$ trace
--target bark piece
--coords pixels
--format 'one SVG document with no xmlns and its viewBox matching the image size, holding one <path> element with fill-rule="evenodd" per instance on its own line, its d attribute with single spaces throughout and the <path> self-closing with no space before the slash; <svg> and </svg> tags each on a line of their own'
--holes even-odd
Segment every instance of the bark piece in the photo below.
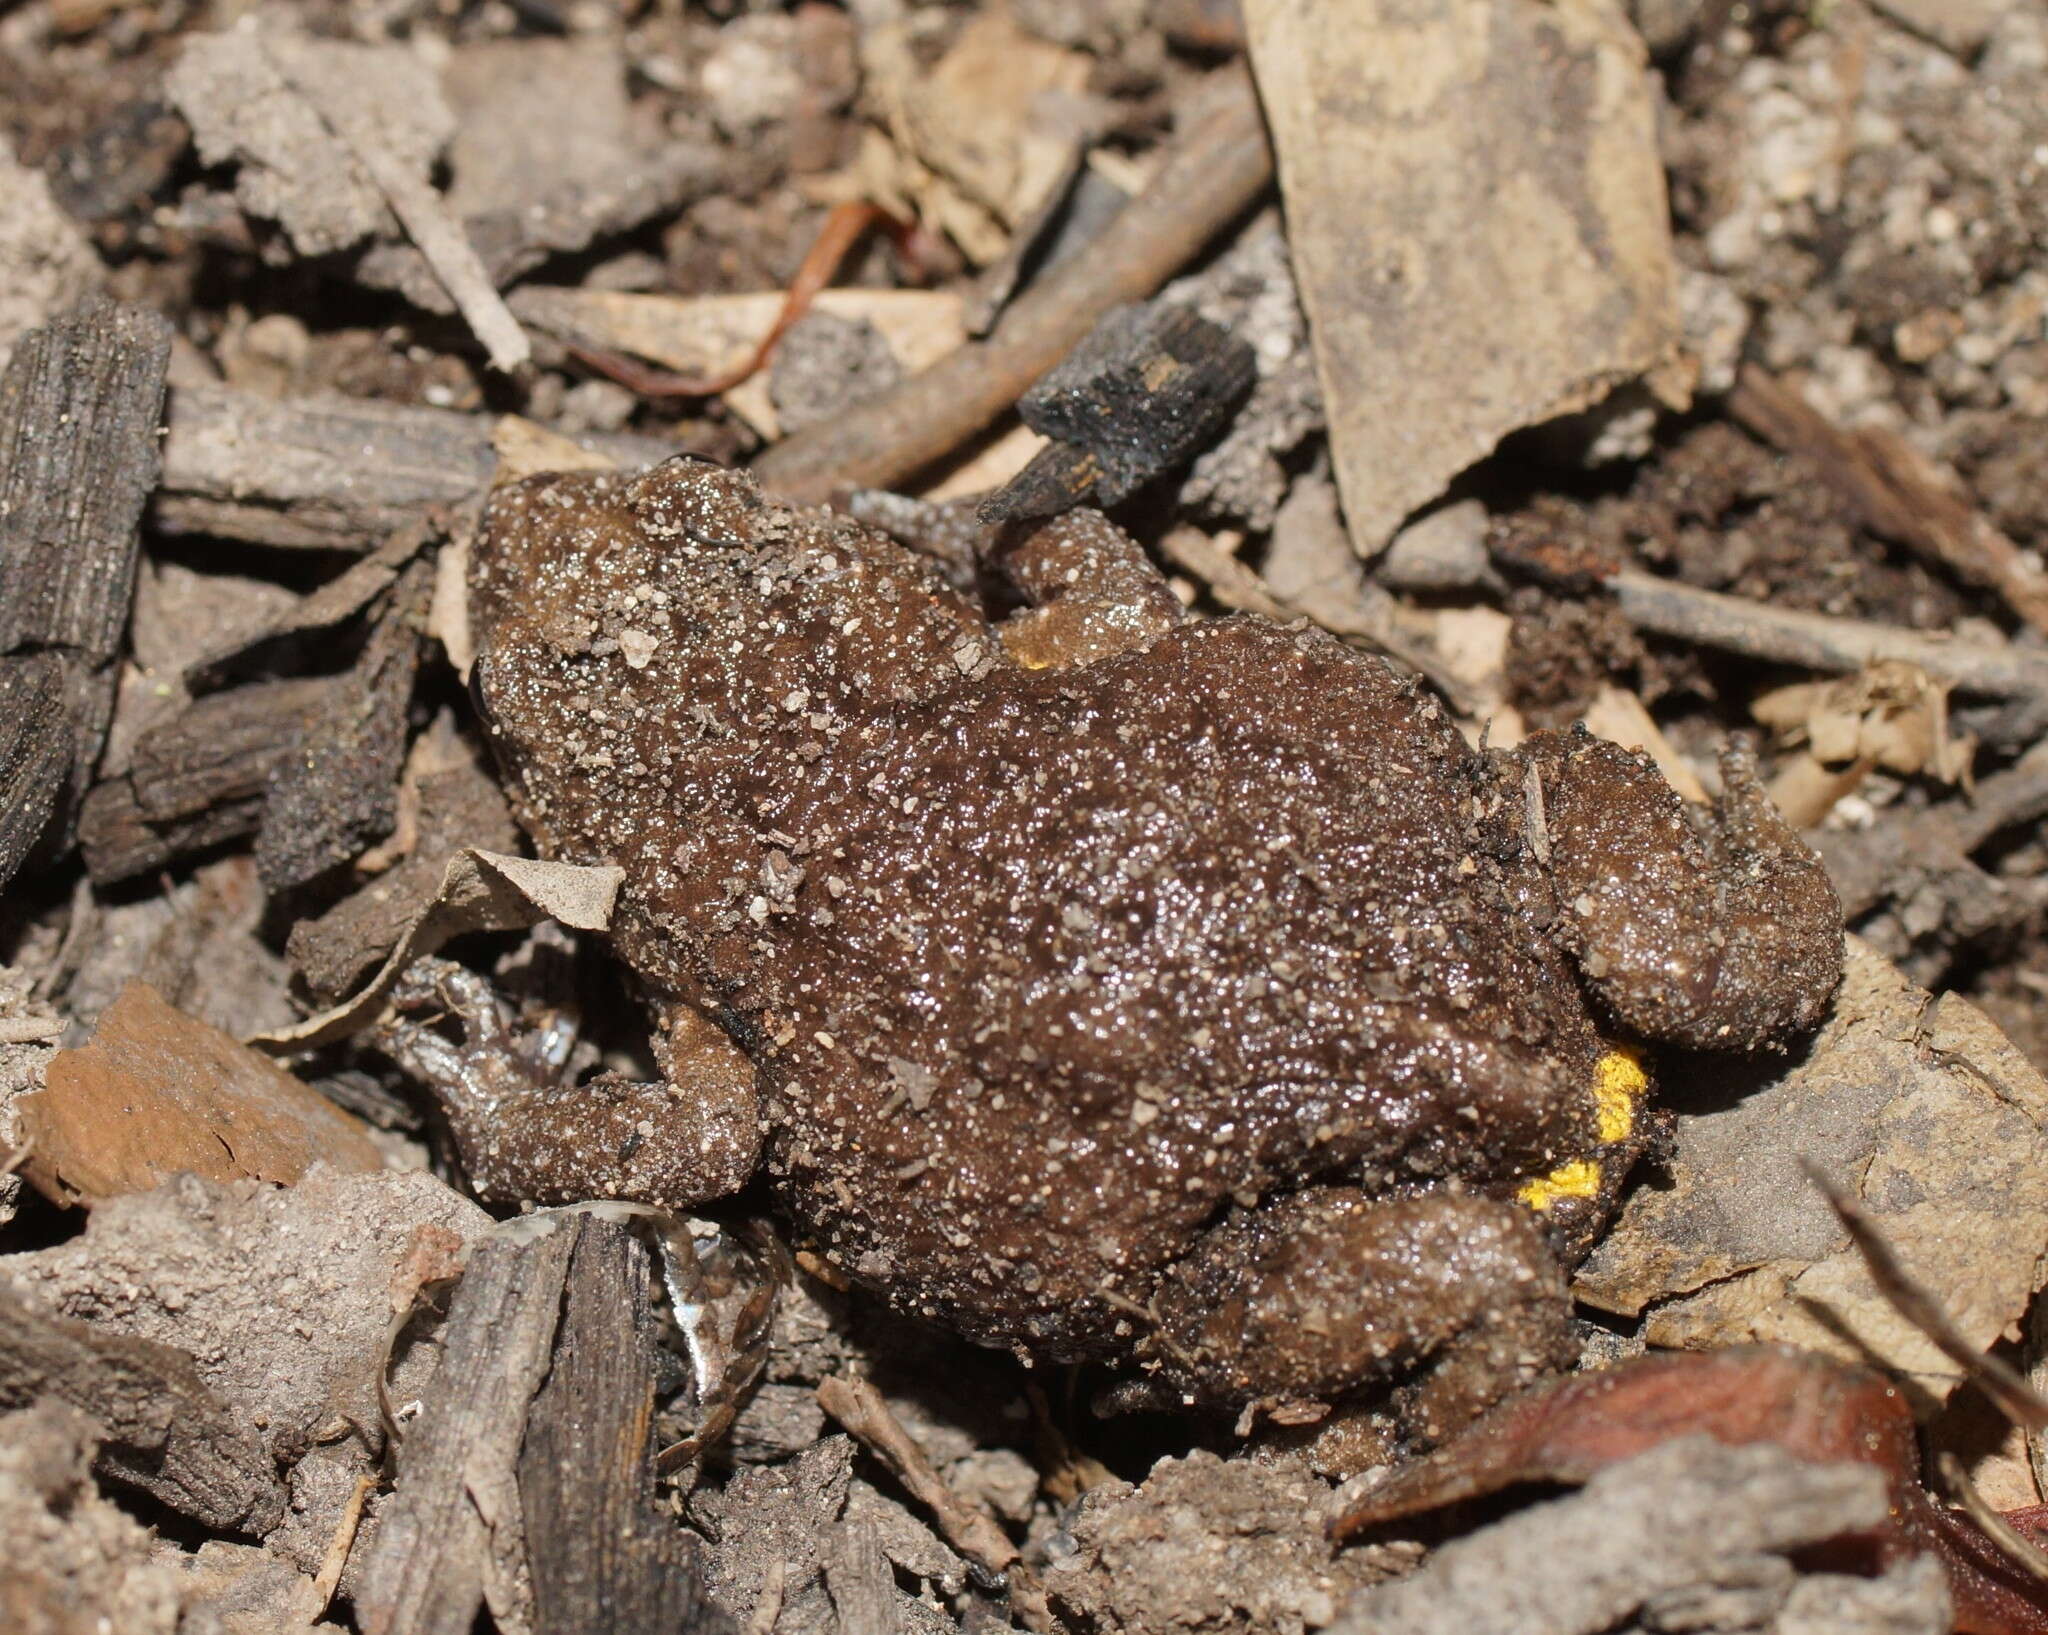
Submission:
<svg viewBox="0 0 2048 1635">
<path fill-rule="evenodd" d="M 83 790 L 103 745 L 117 678 L 115 665 L 133 596 L 140 515 L 160 472 L 157 438 L 171 338 L 170 325 L 161 316 L 94 295 L 64 318 L 24 335 L 0 379 L 0 657 L 42 650 L 60 657 L 70 752 L 62 787 L 33 789 L 12 829 L 39 803 L 60 814 Z M 33 760 L 46 768 L 55 758 L 46 744 Z M 26 846 L 11 835 L 0 859 Z M 18 856 L 0 874 L 2 885 Z"/>
<path fill-rule="evenodd" d="M 264 792 L 275 766 L 334 711 L 344 678 L 312 677 L 258 683 L 198 699 L 170 720 L 144 733 L 135 745 L 126 774 L 97 784 L 83 803 L 78 827 L 88 872 L 103 885 L 159 867 L 177 857 L 253 832 L 262 820 Z"/>
<path fill-rule="evenodd" d="M 0 886 L 12 876 L 41 834 L 70 775 L 73 749 L 72 735 L 64 715 L 64 664 L 55 654 L 35 653 L 0 657 Z"/>
<path fill-rule="evenodd" d="M 332 710 L 320 718 L 309 735 L 276 760 L 266 781 L 263 811 L 256 835 L 255 853 L 259 874 L 272 894 L 287 891 L 355 858 L 368 844 L 389 834 L 396 822 L 398 786 L 405 756 L 408 708 L 417 672 L 432 569 L 417 563 L 401 578 L 351 673 L 339 680 Z"/>
<path fill-rule="evenodd" d="M 165 79 L 166 93 L 191 125 L 201 158 L 209 165 L 232 163 L 237 167 L 236 194 L 244 210 L 279 222 L 301 254 L 323 256 L 393 228 L 384 195 L 314 104 L 295 91 L 271 49 L 273 42 L 254 29 L 238 29 L 192 37 Z M 437 74 L 423 57 L 400 45 L 370 46 L 342 41 L 320 41 L 311 48 L 332 73 L 353 83 L 398 164 L 424 175 L 454 129 L 454 118 L 440 94 Z"/>
<path fill-rule="evenodd" d="M 1981 1350 L 2018 1322 L 2043 1276 L 2037 1246 L 2048 1239 L 2048 1084 L 1978 1010 L 1954 994 L 1933 1000 L 1855 938 L 1829 1020 L 1798 1062 L 1786 1069 L 1720 1064 L 1678 1121 L 1668 1185 L 1638 1189 L 1573 1282 L 1577 1297 L 1599 1308 L 1645 1317 L 1644 1337 L 1653 1345 L 1701 1349 L 1756 1340 L 1781 1341 L 1852 1361 L 1878 1361 L 1936 1401 L 1960 1382 L 1960 1370 L 1881 1296 L 1823 1195 L 1807 1181 L 1801 1165 L 1811 1163 L 1858 1200 L 1913 1274 L 1939 1288 L 1963 1333 Z"/>
<path fill-rule="evenodd" d="M 0 1565 L 0 1627 L 27 1635 L 174 1635 L 180 1620 L 181 1587 L 174 1568 L 152 1556 L 159 1543 L 153 1533 L 101 1494 L 91 1475 L 92 1458 L 104 1434 L 88 1416 L 54 1398 L 45 1398 L 27 1410 L 0 1416 L 0 1535 L 9 1545 Z"/>
<path fill-rule="evenodd" d="M 442 1339 L 442 1361 L 399 1450 L 393 1498 L 384 1508 L 355 1595 L 356 1618 L 366 1635 L 468 1635 L 487 1596 L 504 1602 L 524 1548 L 517 1466 L 529 1405 L 546 1375 L 578 1232 L 574 1216 L 549 1215 L 514 1222 L 476 1249 L 454 1297 Z"/>
<path fill-rule="evenodd" d="M 8 1257 L 5 1270 L 21 1294 L 59 1316 L 91 1320 L 94 1330 L 189 1352 L 204 1384 L 263 1434 L 273 1460 L 284 1467 L 316 1448 L 327 1467 L 365 1468 L 381 1440 L 377 1379 L 384 1364 L 393 1401 L 406 1402 L 430 1381 L 436 1352 L 427 1344 L 387 1346 L 393 1315 L 406 1309 L 421 1284 L 457 1274 L 472 1243 L 490 1234 L 495 1224 L 474 1204 L 425 1172 L 343 1173 L 322 1166 L 288 1187 L 253 1181 L 217 1183 L 186 1174 L 153 1191 L 111 1200 L 93 1211 L 82 1234 L 50 1247 Z M 299 1509 L 293 1531 L 317 1534 L 317 1520 Z M 315 1570 L 329 1540 L 321 1536 L 309 1559 Z"/>
<path fill-rule="evenodd" d="M 1017 407 L 1027 426 L 1053 440 L 1022 472 L 982 506 L 983 520 L 1008 521 L 1055 514 L 1080 503 L 1114 506 L 1161 473 L 1185 463 L 1212 441 L 1249 394 L 1257 371 L 1251 346 L 1182 305 L 1159 302 L 1119 308 L 1108 315 L 1072 353 L 1024 394 Z"/>
<path fill-rule="evenodd" d="M 188 1354 L 174 1347 L 102 1331 L 91 1325 L 46 1314 L 0 1282 L 0 1407 L 21 1408 L 51 1396 L 89 1414 L 107 1433 L 96 1464 L 103 1474 L 143 1490 L 179 1513 L 214 1528 L 262 1534 L 281 1520 L 286 1497 L 267 1448 L 248 1426 L 201 1381 Z"/>
<path fill-rule="evenodd" d="M 1671 357 L 1677 341 L 1674 266 L 1644 47 L 1613 0 L 1245 0 L 1251 56 L 1278 152 L 1297 277 L 1311 322 L 1335 467 L 1355 548 L 1373 555 L 1406 517 L 1515 429 L 1583 408 Z"/>
<path fill-rule="evenodd" d="M 1361 1593 L 1331 1627 L 1332 1635 L 1419 1635 L 1425 1632 L 1515 1631 L 1519 1635 L 1596 1635 L 1664 1595 L 1724 1581 L 1730 1563 L 1839 1536 L 1883 1521 L 1887 1494 L 1878 1471 L 1854 1465 L 1811 1465 L 1772 1447 L 1727 1448 L 1701 1437 L 1671 1442 L 1596 1476 L 1579 1495 L 1545 1503 L 1440 1549 L 1417 1574 Z M 1947 1627 L 1946 1597 L 1937 1594 L 1932 1621 L 1915 1621 L 1904 1628 L 1936 1635 Z"/>
<path fill-rule="evenodd" d="M 507 854 L 520 845 L 520 835 L 499 785 L 464 744 L 451 744 L 432 731 L 417 744 L 400 793 L 400 832 L 406 831 L 406 812 L 412 811 L 409 856 L 315 919 L 299 919 L 287 940 L 287 957 L 312 994 L 329 1003 L 356 988 L 391 951 L 432 901 L 455 854 L 467 845 Z M 453 750 L 429 764 L 422 746 Z"/>
<path fill-rule="evenodd" d="M 602 1635 L 728 1627 L 708 1614 L 691 1541 L 655 1503 L 652 1428 L 656 1354 L 648 1254 L 622 1225 L 594 1215 L 574 1217 L 575 1243 L 553 1363 L 528 1417 L 518 1470 L 537 1629 L 543 1635 Z"/>
<path fill-rule="evenodd" d="M 21 1133 L 31 1150 L 24 1171 L 40 1191 L 61 1202 L 91 1204 L 120 1194 L 150 1190 L 181 1170 L 219 1180 L 250 1178 L 289 1184 L 317 1161 L 345 1170 L 372 1172 L 383 1169 L 382 1156 L 358 1122 L 262 1055 L 170 1007 L 147 984 L 135 983 L 104 1013 L 92 1040 L 81 1049 L 62 1052 L 48 1065 L 45 1089 L 18 1102 Z"/>
<path fill-rule="evenodd" d="M 416 524 L 396 532 L 377 549 L 310 594 L 297 599 L 259 629 L 236 638 L 230 646 L 213 648 L 186 669 L 185 684 L 195 693 L 212 690 L 231 680 L 273 663 L 303 637 L 335 627 L 356 616 L 391 587 L 432 536 L 427 526 Z"/>
<path fill-rule="evenodd" d="M 487 490 L 498 460 L 491 441 L 496 417 L 333 397 L 281 401 L 220 386 L 182 386 L 170 396 L 163 489 L 154 511 L 158 522 L 178 530 L 287 547 L 362 552 L 419 520 L 429 508 L 459 506 Z M 577 440 L 630 466 L 653 464 L 675 452 L 672 443 L 622 434 Z"/>
<path fill-rule="evenodd" d="M 394 108 L 392 98 L 409 94 L 365 75 L 354 54 L 375 49 L 281 33 L 253 37 L 294 94 L 305 100 L 384 199 L 487 354 L 493 367 L 510 374 L 531 361 L 530 342 L 498 294 L 494 281 L 447 204 L 426 176 L 433 147 L 422 152 L 420 112 L 410 103 Z M 454 121 L 433 86 L 426 111 L 429 121 L 438 112 L 451 135 Z"/>
</svg>

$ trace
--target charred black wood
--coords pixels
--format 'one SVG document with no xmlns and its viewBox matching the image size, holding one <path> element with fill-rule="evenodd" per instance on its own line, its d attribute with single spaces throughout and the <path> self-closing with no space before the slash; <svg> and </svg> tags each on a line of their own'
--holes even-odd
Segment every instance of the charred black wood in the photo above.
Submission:
<svg viewBox="0 0 2048 1635">
<path fill-rule="evenodd" d="M 1029 390 L 1017 405 L 1024 421 L 1053 441 L 1020 474 L 986 501 L 979 512 L 985 521 L 1013 521 L 1056 513 L 1078 503 L 1113 506 L 1154 478 L 1188 461 L 1214 440 L 1250 393 L 1257 372 L 1251 346 L 1183 305 L 1156 302 L 1117 308 L 1064 360 Z"/>
</svg>

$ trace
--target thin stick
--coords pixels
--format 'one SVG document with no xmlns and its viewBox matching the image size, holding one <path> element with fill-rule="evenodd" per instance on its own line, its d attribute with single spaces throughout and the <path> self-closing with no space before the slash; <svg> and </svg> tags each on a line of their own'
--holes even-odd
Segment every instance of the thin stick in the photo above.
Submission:
<svg viewBox="0 0 2048 1635">
<path fill-rule="evenodd" d="M 1938 1455 L 1937 1466 L 1951 1495 L 1974 1523 L 1983 1531 L 2010 1561 L 2037 1582 L 2048 1583 L 2048 1556 L 2039 1545 L 2015 1528 L 1986 1501 L 1969 1478 L 1961 1460 L 1953 1452 L 1943 1451 Z"/>
<path fill-rule="evenodd" d="M 335 1592 L 358 1531 L 367 1496 L 376 1485 L 375 1474 L 365 1473 L 358 1476 L 350 1496 L 345 1504 L 321 1567 L 313 1582 L 317 1616 L 326 1610 Z"/>
<path fill-rule="evenodd" d="M 948 455 L 993 422 L 1118 304 L 1149 297 L 1264 191 L 1272 179 L 1272 160 L 1249 75 L 1239 66 L 1217 72 L 1213 95 L 1171 144 L 1164 164 L 1149 187 L 1120 211 L 1086 250 L 1048 273 L 1013 303 L 986 340 L 968 343 L 894 389 L 868 400 L 845 415 L 795 434 L 768 451 L 755 463 L 754 472 L 776 495 L 799 504 L 821 503 L 842 489 L 890 486 Z"/>
<path fill-rule="evenodd" d="M 61 1036 L 67 1026 L 66 1020 L 58 1017 L 14 1017 L 0 1019 L 0 1045 L 9 1045 L 41 1042 Z"/>
<path fill-rule="evenodd" d="M 419 250 L 497 369 L 509 373 L 525 366 L 532 354 L 527 336 L 497 290 L 460 223 L 453 216 L 441 195 L 426 180 L 399 162 L 361 106 L 319 73 L 310 71 L 298 41 L 272 35 L 264 40 L 269 59 L 297 95 L 303 98 L 356 160 Z"/>
<path fill-rule="evenodd" d="M 988 1512 L 958 1495 L 937 1472 L 918 1443 L 906 1431 L 872 1383 L 856 1377 L 832 1376 L 819 1383 L 816 1396 L 824 1410 L 886 1465 L 908 1493 L 928 1508 L 949 1543 L 989 1574 L 1007 1581 L 1011 1606 L 1030 1629 L 1047 1633 L 1055 1629 L 1044 1588 L 1020 1559 L 1018 1549 Z"/>
<path fill-rule="evenodd" d="M 1811 405 L 1795 387 L 1750 364 L 1744 368 L 1728 401 L 1729 413 L 1743 426 L 1781 449 L 1813 459 L 1826 483 L 1859 514 L 1865 526 L 1899 542 L 1970 583 L 1992 590 L 2024 621 L 2048 634 L 2048 578 L 2007 538 L 1956 494 L 1929 460 L 1897 434 L 1878 426 L 1844 430 Z"/>
<path fill-rule="evenodd" d="M 1696 588 L 1635 570 L 1622 570 L 1606 582 L 1622 612 L 1638 629 L 1768 660 L 1831 673 L 1849 673 L 1881 660 L 1898 660 L 1915 665 L 1970 692 L 2010 698 L 2048 699 L 2048 656 L 2022 649 L 1929 636 L 1887 625 L 1777 607 Z"/>
</svg>

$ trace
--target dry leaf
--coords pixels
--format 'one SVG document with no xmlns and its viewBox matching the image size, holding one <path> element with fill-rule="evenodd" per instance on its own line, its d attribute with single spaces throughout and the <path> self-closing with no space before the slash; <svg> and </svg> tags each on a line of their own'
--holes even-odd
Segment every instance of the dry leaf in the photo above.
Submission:
<svg viewBox="0 0 2048 1635">
<path fill-rule="evenodd" d="M 1947 701 L 1952 685 L 1909 663 L 1883 660 L 1852 676 L 1780 687 L 1760 696 L 1751 707 L 1754 718 L 1774 730 L 1781 745 L 1807 745 L 1817 761 L 1828 766 L 1866 762 L 1906 776 L 1924 772 L 1951 785 L 1967 778 L 1977 744 L 1972 736 L 1951 734 Z"/>
<path fill-rule="evenodd" d="M 441 948 L 452 938 L 472 932 L 524 929 L 550 917 L 577 930 L 606 930 L 624 871 L 614 866 L 577 865 L 533 860 L 471 847 L 460 852 L 450 861 L 435 899 L 413 922 L 371 982 L 350 1000 L 291 1027 L 251 1037 L 250 1043 L 277 1052 L 307 1050 L 343 1037 L 375 1021 L 391 988 L 410 963 Z"/>
<path fill-rule="evenodd" d="M 563 341 L 641 357 L 684 375 L 714 377 L 728 373 L 752 357 L 783 311 L 787 296 L 782 291 L 684 297 L 528 285 L 515 293 L 511 305 L 523 321 Z M 965 343 L 962 297 L 956 293 L 915 290 L 830 289 L 818 293 L 809 310 L 874 324 L 907 372 L 918 371 Z M 768 398 L 766 373 L 762 371 L 725 396 L 768 439 L 780 430 Z"/>
<path fill-rule="evenodd" d="M 1914 1275 L 1938 1289 L 1968 1342 L 1982 1350 L 2014 1329 L 2043 1278 L 2040 1248 L 2048 1232 L 2048 1083 L 1980 1011 L 1952 994 L 1935 1001 L 1865 944 L 1852 937 L 1843 984 L 1824 1029 L 1791 1067 L 1717 1062 L 1702 1083 L 1676 1086 L 1694 1098 L 1679 1116 L 1668 1184 L 1637 1189 L 1574 1282 L 1576 1296 L 1597 1308 L 1646 1317 L 1644 1336 L 1654 1345 L 1701 1349 L 1759 1340 L 1788 1342 L 1850 1360 L 1880 1362 L 1937 1400 L 1959 1382 L 1959 1370 L 1880 1296 L 1834 1214 L 1800 1167 L 1810 1161 L 1859 1201 Z"/>
<path fill-rule="evenodd" d="M 1245 0 L 1252 60 L 1277 150 L 1296 271 L 1312 331 L 1337 474 L 1354 546 L 1369 555 L 1459 471 L 1487 455 L 1506 432 L 1585 407 L 1676 355 L 1678 326 L 1668 214 L 1644 47 L 1615 0 Z"/>
<path fill-rule="evenodd" d="M 869 94 L 881 112 L 891 140 L 867 143 L 853 169 L 867 196 L 912 207 L 921 221 L 945 231 L 977 265 L 1001 256 L 1011 233 L 1058 178 L 1071 153 L 1074 136 L 1071 108 L 1046 107 L 1049 118 L 1040 119 L 1041 97 L 1076 98 L 1085 90 L 1091 59 L 1019 29 L 1004 4 L 991 4 L 976 12 L 934 68 L 920 67 L 907 23 L 887 23 L 862 31 L 862 56 Z"/>
<path fill-rule="evenodd" d="M 39 1190 L 59 1202 L 92 1205 L 119 1194 L 150 1191 L 179 1171 L 219 1181 L 250 1179 L 291 1184 L 317 1161 L 345 1171 L 382 1171 L 384 1159 L 359 1122 L 264 1056 L 207 1024 L 175 1010 L 149 985 L 132 982 L 102 1015 L 92 1039 L 80 1049 L 61 1052 L 49 1062 L 43 1091 L 17 1101 L 20 1135 L 30 1150 L 24 1171 Z"/>
</svg>

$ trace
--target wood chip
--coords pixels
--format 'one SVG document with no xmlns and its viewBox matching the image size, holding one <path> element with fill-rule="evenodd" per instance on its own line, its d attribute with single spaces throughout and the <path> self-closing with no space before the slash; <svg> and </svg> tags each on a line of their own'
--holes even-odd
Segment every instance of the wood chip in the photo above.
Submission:
<svg viewBox="0 0 2048 1635">
<path fill-rule="evenodd" d="M 1713 1071 L 1714 1105 L 1679 1115 L 1668 1185 L 1637 1190 L 1574 1281 L 1575 1295 L 1600 1309 L 1643 1315 L 1650 1344 L 1694 1349 L 1777 1340 L 1856 1361 L 1878 1361 L 1938 1401 L 1960 1382 L 1963 1371 L 1889 1305 L 1801 1163 L 1811 1162 L 1858 1199 L 1908 1268 L 1937 1287 L 1970 1346 L 1986 1349 L 2022 1317 L 2042 1276 L 2038 1244 L 2048 1240 L 2048 1083 L 1974 1006 L 1954 995 L 1932 1000 L 1871 949 L 1852 937 L 1846 975 L 1827 1024 L 1796 1064 L 1774 1071 L 1759 1063 L 1732 1080 L 1726 1063 Z"/>
<path fill-rule="evenodd" d="M 510 1586 L 525 1557 L 517 1469 L 529 1406 L 547 1373 L 577 1234 L 573 1216 L 543 1215 L 514 1220 L 476 1248 L 453 1298 L 441 1340 L 442 1360 L 398 1449 L 394 1493 L 383 1509 L 352 1599 L 363 1635 L 469 1635 L 489 1591 L 502 1628 L 509 1612 L 515 1627 L 529 1627 L 530 1615 Z"/>
<path fill-rule="evenodd" d="M 148 984 L 132 983 L 102 1015 L 90 1043 L 52 1058 L 43 1090 L 18 1101 L 21 1136 L 31 1149 L 23 1171 L 37 1188 L 60 1203 L 89 1205 L 120 1194 L 148 1191 L 182 1170 L 216 1180 L 296 1181 L 316 1161 L 346 1171 L 373 1172 L 383 1169 L 383 1156 L 357 1121 L 271 1061 L 208 1025 L 172 1009 Z"/>
<path fill-rule="evenodd" d="M 1408 516 L 1513 430 L 1583 408 L 1674 356 L 1678 335 L 1668 213 L 1645 50 L 1619 5 L 1603 0 L 1245 0 L 1251 56 L 1278 152 L 1294 262 L 1313 337 L 1338 481 L 1355 548 L 1372 555 Z"/>
<path fill-rule="evenodd" d="M 575 1243 L 552 1364 L 527 1418 L 517 1469 L 537 1627 L 551 1635 L 610 1635 L 616 1631 L 696 1628 L 703 1597 L 691 1540 L 656 1503 L 651 1433 L 657 1358 L 648 1253 L 623 1225 L 591 1213 L 568 1218 Z M 885 1627 L 851 1622 L 848 1630 Z"/>
<path fill-rule="evenodd" d="M 265 1443 L 200 1378 L 189 1355 L 175 1347 L 52 1315 L 26 1302 L 0 1280 L 0 1408 L 21 1409 L 48 1395 L 88 1413 L 107 1436 L 96 1461 L 101 1473 L 142 1490 L 166 1506 L 208 1527 L 262 1535 L 282 1520 L 287 1496 Z"/>
<path fill-rule="evenodd" d="M 36 838 L 27 820 L 41 809 L 37 830 L 81 795 L 101 751 L 112 708 L 120 651 L 133 597 L 141 512 L 159 476 L 158 433 L 171 340 L 170 325 L 162 316 L 94 295 L 65 317 L 23 336 L 0 379 L 0 657 L 48 653 L 63 670 L 55 679 L 44 666 L 16 667 L 7 688 L 29 710 L 4 762 L 12 800 L 0 850 L 0 885 Z M 61 687 L 65 742 L 58 785 L 47 781 L 60 764 L 47 707 L 51 687 Z"/>
<path fill-rule="evenodd" d="M 510 374 L 531 360 L 531 345 L 468 240 L 460 224 L 413 157 L 392 147 L 378 103 L 369 95 L 359 70 L 333 60 L 334 44 L 280 33 L 260 37 L 269 59 L 293 90 L 306 99 L 372 182 L 431 267 L 497 370 Z"/>
<path fill-rule="evenodd" d="M 153 514 L 168 529 L 286 547 L 364 553 L 438 507 L 460 507 L 485 493 L 498 461 L 492 442 L 497 416 L 333 397 L 280 401 L 218 385 L 181 386 L 170 396 L 162 491 Z M 629 434 L 578 439 L 630 466 L 650 465 L 677 451 L 673 444 Z"/>
</svg>

